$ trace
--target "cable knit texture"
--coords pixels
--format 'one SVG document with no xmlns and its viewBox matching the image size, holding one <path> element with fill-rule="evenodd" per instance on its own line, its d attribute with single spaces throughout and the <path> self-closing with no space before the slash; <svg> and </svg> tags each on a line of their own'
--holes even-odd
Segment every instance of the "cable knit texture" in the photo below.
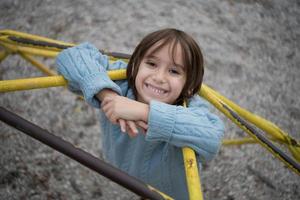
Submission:
<svg viewBox="0 0 300 200">
<path fill-rule="evenodd" d="M 83 43 L 81 45 L 64 50 L 58 55 L 56 61 L 58 73 L 63 75 L 68 81 L 69 90 L 78 94 L 83 94 L 86 101 L 90 104 L 94 106 L 99 108 L 99 103 L 94 97 L 98 92 L 105 88 L 109 88 L 113 90 L 121 95 L 122 93 L 119 86 L 114 83 L 108 76 L 106 70 L 108 68 L 109 64 L 107 56 L 100 54 L 97 48 L 92 45 L 88 43 Z"/>
<path fill-rule="evenodd" d="M 199 163 L 207 161 L 213 158 L 216 154 L 220 146 L 224 131 L 224 126 L 220 119 L 209 111 L 209 107 L 207 102 L 199 96 L 196 95 L 188 101 L 188 108 L 168 104 L 156 101 L 151 101 L 148 119 L 148 129 L 146 135 L 141 133 L 135 138 L 131 138 L 126 134 L 122 133 L 119 126 L 111 124 L 102 111 L 99 109 L 99 113 L 103 144 L 102 144 L 104 156 L 110 163 L 131 175 L 140 179 L 176 199 L 184 200 L 188 198 L 183 159 L 181 148 L 187 146 L 195 150 Z M 126 63 L 119 61 L 109 65 L 107 56 L 103 55 L 92 45 L 87 42 L 78 46 L 67 49 L 61 52 L 58 56 L 56 62 L 58 68 L 58 72 L 64 76 L 68 81 L 68 86 L 71 91 L 78 94 L 83 94 L 87 102 L 98 109 L 102 103 L 95 99 L 94 96 L 104 88 L 110 88 L 118 93 L 131 99 L 135 99 L 132 89 L 129 88 L 126 80 L 122 81 L 111 81 L 107 74 L 107 70 L 113 70 L 122 68 L 126 68 Z"/>
</svg>

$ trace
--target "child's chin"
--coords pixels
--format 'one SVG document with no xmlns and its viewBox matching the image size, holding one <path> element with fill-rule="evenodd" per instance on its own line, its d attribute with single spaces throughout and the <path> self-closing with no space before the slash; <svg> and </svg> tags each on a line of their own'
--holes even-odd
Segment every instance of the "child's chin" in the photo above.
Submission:
<svg viewBox="0 0 300 200">
<path fill-rule="evenodd" d="M 159 102 L 168 103 L 169 105 L 169 103 L 166 99 L 158 98 L 151 98 L 151 100 L 149 102 L 152 100 L 158 101 Z"/>
<path fill-rule="evenodd" d="M 154 100 L 157 101 L 165 103 L 169 103 L 168 104 L 170 103 L 164 98 L 162 98 L 156 97 L 149 96 L 145 97 L 137 100 L 143 103 L 150 104 L 150 102 Z"/>
</svg>

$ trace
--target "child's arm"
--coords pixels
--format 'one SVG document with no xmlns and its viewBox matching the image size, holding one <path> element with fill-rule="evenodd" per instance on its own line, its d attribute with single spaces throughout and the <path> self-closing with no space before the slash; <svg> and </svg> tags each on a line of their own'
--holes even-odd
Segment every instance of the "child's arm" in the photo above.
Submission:
<svg viewBox="0 0 300 200">
<path fill-rule="evenodd" d="M 109 95 L 103 99 L 101 107 L 103 111 L 104 111 L 106 115 L 112 123 L 117 123 L 117 119 L 121 119 L 133 121 L 141 121 L 148 122 L 149 105 L 118 95 L 114 96 Z"/>
<path fill-rule="evenodd" d="M 154 101 L 150 102 L 150 109 L 148 119 L 148 130 L 146 136 L 146 140 L 151 141 L 159 141 L 166 142 L 178 147 L 190 147 L 196 151 L 202 161 L 210 160 L 217 153 L 220 146 L 224 131 L 224 127 L 222 121 L 215 115 L 210 112 L 207 105 L 207 102 L 197 95 L 195 95 L 191 100 L 187 109 L 181 106 L 176 106 Z"/>
<path fill-rule="evenodd" d="M 102 102 L 101 105 L 102 110 L 105 114 L 108 119 L 114 124 L 120 124 L 122 132 L 128 132 L 130 136 L 135 137 L 138 133 L 137 126 L 146 132 L 147 128 L 148 128 L 146 123 L 148 119 L 149 107 L 148 105 L 122 96 L 117 95 L 115 92 L 107 89 L 105 89 L 97 94 L 97 98 Z"/>
<path fill-rule="evenodd" d="M 102 55 L 97 48 L 92 45 L 88 43 L 84 43 L 79 45 L 65 50 L 60 53 L 57 57 L 56 62 L 58 73 L 63 75 L 68 81 L 68 86 L 70 90 L 78 94 L 83 94 L 87 102 L 93 106 L 100 108 L 100 103 L 95 97 L 95 95 L 104 89 L 109 89 L 113 91 L 117 94 L 122 95 L 121 82 L 119 85 L 112 81 L 107 74 L 107 70 L 126 68 L 126 64 L 123 62 L 117 62 L 112 65 L 109 65 L 108 57 L 106 55 Z"/>
<path fill-rule="evenodd" d="M 95 107 L 100 108 L 101 101 L 104 99 L 104 96 L 110 97 L 119 95 L 126 94 L 128 87 L 127 81 L 112 81 L 107 74 L 107 70 L 114 70 L 128 67 L 126 63 L 122 61 L 117 61 L 112 64 L 110 64 L 107 56 L 100 53 L 98 49 L 91 44 L 87 43 L 84 43 L 77 46 L 63 50 L 57 57 L 56 62 L 58 73 L 64 76 L 68 81 L 68 86 L 69 90 L 73 92 L 84 96 L 86 101 L 91 105 Z M 127 120 L 119 120 L 122 129 L 128 129 L 129 135 L 136 136 L 132 130 L 137 130 L 136 126 L 139 126 L 145 130 L 146 124 L 139 121 L 134 122 Z"/>
</svg>

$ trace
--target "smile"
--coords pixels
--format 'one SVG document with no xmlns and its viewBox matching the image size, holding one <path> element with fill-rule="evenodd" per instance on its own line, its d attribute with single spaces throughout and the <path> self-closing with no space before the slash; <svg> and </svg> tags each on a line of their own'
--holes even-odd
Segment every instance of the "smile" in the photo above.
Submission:
<svg viewBox="0 0 300 200">
<path fill-rule="evenodd" d="M 146 88 L 152 92 L 153 93 L 159 95 L 166 94 L 167 92 L 167 90 L 162 89 L 149 84 L 145 83 Z"/>
</svg>

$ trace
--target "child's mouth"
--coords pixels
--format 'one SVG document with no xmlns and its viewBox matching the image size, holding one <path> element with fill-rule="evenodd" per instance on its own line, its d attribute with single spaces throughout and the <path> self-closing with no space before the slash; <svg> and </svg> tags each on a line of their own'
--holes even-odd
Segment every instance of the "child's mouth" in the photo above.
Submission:
<svg viewBox="0 0 300 200">
<path fill-rule="evenodd" d="M 167 91 L 161 88 L 156 87 L 152 85 L 145 83 L 146 88 L 152 93 L 159 96 L 162 95 L 166 94 L 167 92 Z"/>
</svg>

